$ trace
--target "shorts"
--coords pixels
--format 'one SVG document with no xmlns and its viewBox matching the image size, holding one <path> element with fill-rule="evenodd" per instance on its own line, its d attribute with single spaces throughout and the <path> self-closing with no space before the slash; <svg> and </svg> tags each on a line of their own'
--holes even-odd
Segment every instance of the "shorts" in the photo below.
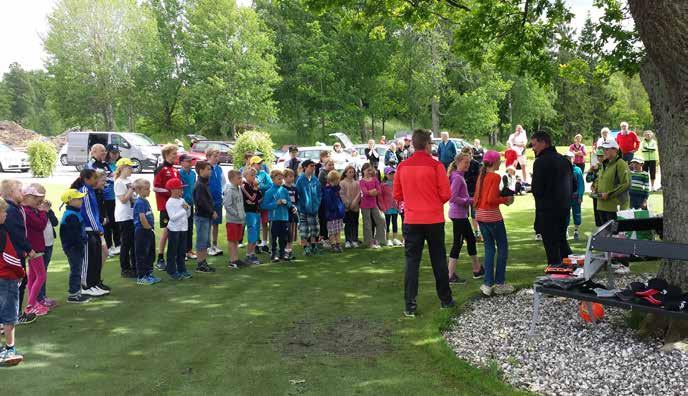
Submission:
<svg viewBox="0 0 688 396">
<path fill-rule="evenodd" d="M 227 223 L 226 226 L 227 240 L 231 242 L 239 242 L 243 240 L 244 228 L 244 224 L 236 223 Z"/>
<path fill-rule="evenodd" d="M 169 216 L 166 210 L 162 210 L 164 211 L 160 211 L 160 216 L 159 225 L 161 229 L 166 228 L 169 222 Z"/>
<path fill-rule="evenodd" d="M 527 160 L 526 155 L 519 155 L 517 158 L 516 162 L 522 167 L 525 167 L 527 163 Z"/>
<path fill-rule="evenodd" d="M 211 219 L 198 216 L 194 216 L 194 226 L 196 229 L 196 250 L 199 251 L 206 249 L 210 247 L 210 229 Z"/>
<path fill-rule="evenodd" d="M 317 214 L 313 214 L 299 213 L 299 231 L 302 240 L 306 240 L 309 238 L 317 238 L 319 235 L 319 222 Z"/>
<path fill-rule="evenodd" d="M 214 210 L 217 214 L 217 218 L 212 220 L 212 225 L 217 225 L 222 224 L 223 220 L 223 207 L 222 203 L 217 204 L 216 202 L 214 205 Z"/>
<path fill-rule="evenodd" d="M 246 215 L 246 228 L 247 238 L 249 244 L 255 244 L 260 238 L 260 222 L 261 218 L 259 213 L 247 212 Z"/>
<path fill-rule="evenodd" d="M 19 314 L 19 280 L 0 279 L 0 324 L 13 325 L 17 323 Z"/>
<path fill-rule="evenodd" d="M 268 224 L 269 220 L 269 211 L 266 210 L 262 210 L 260 213 L 260 221 L 262 225 L 264 225 Z"/>
<path fill-rule="evenodd" d="M 337 219 L 335 220 L 331 220 L 327 222 L 328 234 L 328 235 L 332 235 L 336 233 L 340 233 L 344 230 L 344 226 L 343 219 Z"/>
</svg>

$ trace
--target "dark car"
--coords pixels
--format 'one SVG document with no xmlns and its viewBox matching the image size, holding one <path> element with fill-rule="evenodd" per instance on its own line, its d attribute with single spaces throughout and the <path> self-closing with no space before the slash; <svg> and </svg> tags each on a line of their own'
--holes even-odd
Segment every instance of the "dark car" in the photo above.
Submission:
<svg viewBox="0 0 688 396">
<path fill-rule="evenodd" d="M 203 153 L 203 156 L 208 148 L 214 148 L 220 151 L 220 163 L 224 163 L 229 164 L 233 163 L 232 153 L 233 149 L 233 144 L 229 142 L 223 141 L 201 140 L 203 141 L 196 141 L 191 147 L 188 151 L 191 153 L 198 154 Z"/>
</svg>

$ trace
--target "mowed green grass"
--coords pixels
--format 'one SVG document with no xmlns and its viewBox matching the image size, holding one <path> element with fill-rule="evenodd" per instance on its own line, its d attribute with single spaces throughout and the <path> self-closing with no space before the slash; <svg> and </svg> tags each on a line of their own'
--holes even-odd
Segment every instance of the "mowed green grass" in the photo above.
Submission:
<svg viewBox="0 0 688 396">
<path fill-rule="evenodd" d="M 288 264 L 268 264 L 233 272 L 226 269 L 226 256 L 209 260 L 219 269 L 215 275 L 195 274 L 191 280 L 176 283 L 158 273 L 165 281 L 155 286 L 137 286 L 133 281 L 120 278 L 118 260 L 108 260 L 103 279 L 114 289 L 111 295 L 85 305 L 65 304 L 68 266 L 58 243 L 48 278 L 48 295 L 59 300 L 61 305 L 35 323 L 17 328 L 17 345 L 27 361 L 18 367 L 0 370 L 3 394 L 127 394 L 348 395 L 352 394 L 395 395 L 518 394 L 516 390 L 501 382 L 496 369 L 477 369 L 455 357 L 440 334 L 457 312 L 440 310 L 428 261 L 424 257 L 418 301 L 420 314 L 415 320 L 402 317 L 404 260 L 402 248 L 389 248 L 373 252 L 365 249 L 349 250 L 343 254 L 304 258 L 298 248 L 298 261 Z M 542 270 L 545 255 L 540 243 L 533 239 L 533 199 L 527 195 L 505 210 L 510 247 L 508 282 L 527 288 Z M 462 304 L 478 295 L 479 282 L 471 280 L 465 285 L 452 287 L 457 301 Z M 591 201 L 585 200 L 584 232 L 590 232 L 592 225 Z M 463 277 L 470 277 L 470 266 L 463 256 L 458 269 Z M 48 186 L 50 198 L 55 202 L 63 186 Z M 583 252 L 583 242 L 574 244 L 577 251 Z M 448 249 L 451 237 L 449 224 L 446 237 Z M 654 195 L 651 200 L 658 205 L 661 197 Z"/>
</svg>

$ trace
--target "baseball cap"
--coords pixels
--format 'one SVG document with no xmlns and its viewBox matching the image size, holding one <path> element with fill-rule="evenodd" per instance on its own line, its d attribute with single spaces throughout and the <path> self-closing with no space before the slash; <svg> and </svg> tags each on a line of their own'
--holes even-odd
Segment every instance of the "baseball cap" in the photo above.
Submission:
<svg viewBox="0 0 688 396">
<path fill-rule="evenodd" d="M 119 146 L 115 144 L 109 144 L 106 146 L 106 150 L 109 152 L 119 152 L 120 150 Z"/>
<path fill-rule="evenodd" d="M 311 165 L 312 165 L 316 164 L 311 160 L 309 159 L 305 159 L 301 164 L 301 165 L 304 169 Z"/>
<path fill-rule="evenodd" d="M 117 161 L 116 166 L 117 168 L 125 166 L 134 166 L 134 163 L 128 158 L 121 158 Z"/>
<path fill-rule="evenodd" d="M 404 140 L 411 141 L 409 140 L 413 140 L 412 139 L 411 135 L 409 135 L 407 134 L 404 138 Z"/>
<path fill-rule="evenodd" d="M 639 164 L 644 164 L 644 160 L 640 158 L 636 157 L 635 157 L 629 162 L 631 163 L 635 162 Z"/>
<path fill-rule="evenodd" d="M 619 147 L 616 141 L 614 140 L 608 140 L 610 141 L 605 141 L 601 146 L 601 148 L 606 149 L 618 149 Z"/>
<path fill-rule="evenodd" d="M 386 175 L 397 172 L 396 171 L 395 168 L 390 166 L 386 166 L 384 170 L 385 175 Z"/>
<path fill-rule="evenodd" d="M 600 147 L 596 149 L 596 156 L 603 156 L 604 154 L 604 149 L 601 147 Z"/>
<path fill-rule="evenodd" d="M 63 203 L 68 204 L 71 200 L 76 199 L 80 199 L 86 196 L 86 194 L 82 193 L 75 189 L 68 189 L 62 194 L 60 199 Z"/>
<path fill-rule="evenodd" d="M 165 185 L 165 189 L 169 191 L 177 189 L 184 189 L 184 185 L 179 178 L 173 178 L 169 180 L 168 180 Z"/>
<path fill-rule="evenodd" d="M 45 194 L 38 191 L 36 187 L 29 185 L 22 190 L 23 195 L 30 195 L 34 196 L 41 197 L 45 196 Z"/>
<path fill-rule="evenodd" d="M 495 163 L 495 162 L 501 158 L 500 154 L 496 151 L 492 150 L 488 150 L 484 155 L 483 158 L 483 162 Z"/>
<path fill-rule="evenodd" d="M 263 162 L 263 159 L 260 157 L 255 155 L 250 158 L 249 163 L 250 165 L 259 164 Z"/>
<path fill-rule="evenodd" d="M 293 145 L 291 146 L 290 146 L 288 151 L 291 152 L 297 152 L 299 151 L 297 146 Z"/>
</svg>

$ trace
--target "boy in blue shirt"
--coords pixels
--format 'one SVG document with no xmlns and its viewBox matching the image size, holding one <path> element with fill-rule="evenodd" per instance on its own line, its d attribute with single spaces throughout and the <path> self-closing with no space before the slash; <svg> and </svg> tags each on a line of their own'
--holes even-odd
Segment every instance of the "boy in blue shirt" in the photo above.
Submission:
<svg viewBox="0 0 688 396">
<path fill-rule="evenodd" d="M 193 243 L 194 206 L 193 205 L 193 193 L 195 186 L 197 175 L 192 166 L 192 157 L 185 154 L 182 154 L 179 158 L 179 162 L 181 166 L 179 172 L 181 181 L 184 185 L 183 194 L 184 201 L 190 206 L 190 214 L 188 220 L 188 228 L 186 242 L 186 255 L 187 259 L 196 259 L 197 256 L 192 247 Z"/>
<path fill-rule="evenodd" d="M 310 255 L 318 252 L 318 246 L 317 241 L 319 234 L 319 225 L 318 214 L 321 201 L 322 191 L 322 187 L 315 174 L 315 163 L 309 159 L 302 162 L 303 173 L 299 177 L 296 182 L 299 222 L 299 233 L 300 233 L 305 255 Z"/>
<path fill-rule="evenodd" d="M 262 158 L 255 155 L 249 159 L 249 166 L 256 170 L 256 179 L 260 193 L 264 196 L 273 183 L 270 175 L 264 168 L 265 166 Z M 271 253 L 267 243 L 269 227 L 269 217 L 266 210 L 261 210 L 262 241 L 260 243 L 258 247 L 258 252 Z"/>
<path fill-rule="evenodd" d="M 83 200 L 86 194 L 80 192 L 75 189 L 68 189 L 61 195 L 61 201 L 67 206 L 60 223 L 60 238 L 63 250 L 67 258 L 70 269 L 68 288 L 68 295 L 67 302 L 79 304 L 90 301 L 91 298 L 81 293 L 81 275 L 82 263 L 85 252 L 85 247 L 88 241 L 88 237 L 86 233 L 84 220 L 81 214 L 81 208 L 83 205 Z"/>
<path fill-rule="evenodd" d="M 134 189 L 138 196 L 134 204 L 133 212 L 135 231 L 135 250 L 137 277 L 137 284 L 142 285 L 152 285 L 162 280 L 152 275 L 153 271 L 153 264 L 155 260 L 155 235 L 153 230 L 154 218 L 150 204 L 146 199 L 150 194 L 151 187 L 150 182 L 144 179 L 137 179 L 134 183 Z"/>
<path fill-rule="evenodd" d="M 211 171 L 208 184 L 214 207 L 214 211 L 218 215 L 211 220 L 211 227 L 212 243 L 208 250 L 208 255 L 213 256 L 222 255 L 223 251 L 218 246 L 218 236 L 219 226 L 223 221 L 222 215 L 223 211 L 223 192 L 226 184 L 226 180 L 219 163 L 219 150 L 209 147 L 206 151 L 207 162 L 211 165 Z"/>
<path fill-rule="evenodd" d="M 283 173 L 279 170 L 273 170 L 270 174 L 272 185 L 265 193 L 261 206 L 262 209 L 269 211 L 268 216 L 270 221 L 272 262 L 280 262 L 280 256 L 283 261 L 289 261 L 289 257 L 286 253 L 285 249 L 289 240 L 289 213 L 294 210 L 288 190 L 282 186 L 283 178 Z M 279 240 L 279 253 L 277 246 Z"/>
</svg>

